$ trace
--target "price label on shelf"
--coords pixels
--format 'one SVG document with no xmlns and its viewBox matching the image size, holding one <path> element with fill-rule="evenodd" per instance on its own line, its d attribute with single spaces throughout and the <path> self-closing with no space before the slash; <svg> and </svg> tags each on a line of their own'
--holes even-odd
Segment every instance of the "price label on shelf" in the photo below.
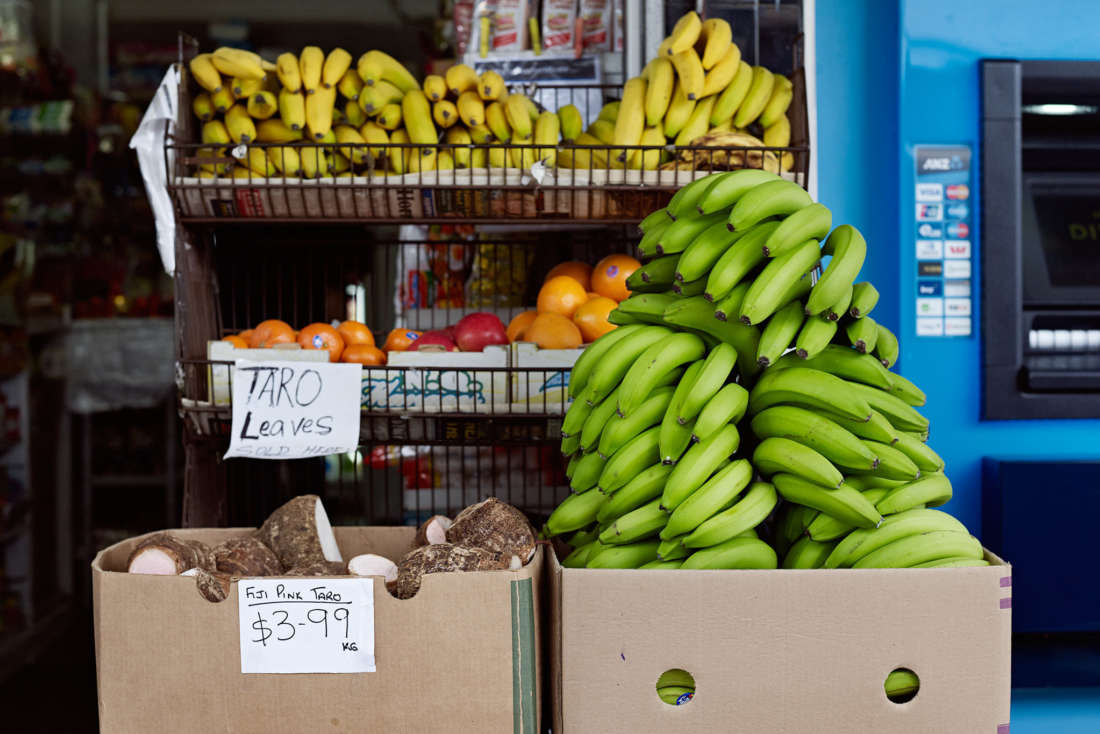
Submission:
<svg viewBox="0 0 1100 734">
<path fill-rule="evenodd" d="M 375 672 L 373 585 L 370 579 L 282 579 L 244 579 L 238 583 L 241 672 L 266 674 Z"/>
<path fill-rule="evenodd" d="M 320 362 L 265 362 L 237 360 L 234 369 L 232 391 L 232 430 L 230 446 L 224 458 L 243 457 L 267 459 L 293 459 L 352 452 L 359 443 L 360 420 L 361 365 Z"/>
</svg>

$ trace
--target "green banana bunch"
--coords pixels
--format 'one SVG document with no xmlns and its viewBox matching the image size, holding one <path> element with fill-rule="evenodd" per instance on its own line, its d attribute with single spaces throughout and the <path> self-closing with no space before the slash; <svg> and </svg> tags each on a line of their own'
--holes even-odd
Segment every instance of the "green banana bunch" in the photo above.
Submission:
<svg viewBox="0 0 1100 734">
<path fill-rule="evenodd" d="M 837 544 L 826 542 L 819 542 L 808 536 L 799 539 L 789 549 L 784 557 L 782 567 L 786 569 L 813 569 L 822 568 L 825 560 Z"/>
<path fill-rule="evenodd" d="M 668 476 L 672 469 L 670 465 L 656 464 L 640 472 L 612 494 L 606 503 L 600 506 L 596 519 L 601 525 L 608 525 L 614 520 L 642 506 L 648 502 L 661 496 Z"/>
<path fill-rule="evenodd" d="M 659 432 L 659 453 L 661 460 L 664 464 L 672 464 L 678 461 L 691 442 L 693 425 L 681 424 L 678 420 L 679 407 L 687 397 L 703 365 L 702 361 L 697 361 L 688 367 L 675 391 L 672 399 L 661 422 Z"/>
<path fill-rule="evenodd" d="M 772 480 L 777 490 L 786 500 L 811 507 L 857 527 L 877 527 L 883 519 L 880 513 L 862 493 L 844 484 L 836 488 L 826 488 L 809 482 L 792 474 L 779 473 L 775 475 Z"/>
<path fill-rule="evenodd" d="M 887 545 L 911 535 L 939 531 L 956 532 L 962 534 L 968 534 L 964 525 L 951 515 L 937 510 L 927 509 L 912 509 L 888 516 L 878 528 L 854 530 L 841 539 L 823 563 L 825 568 L 835 568 L 850 567 L 868 555 Z"/>
<path fill-rule="evenodd" d="M 744 415 L 747 408 L 749 393 L 738 384 L 732 383 L 725 385 L 709 399 L 697 416 L 691 435 L 691 439 L 697 442 L 709 437 L 723 426 L 729 424 L 736 424 Z"/>
<path fill-rule="evenodd" d="M 757 482 L 749 486 L 748 491 L 730 507 L 708 518 L 704 518 L 684 539 L 683 543 L 686 548 L 705 548 L 719 545 L 758 525 L 768 517 L 778 502 L 777 490 L 771 483 Z"/>
<path fill-rule="evenodd" d="M 567 497 L 556 507 L 547 520 L 546 525 L 547 532 L 552 536 L 578 530 L 591 524 L 596 518 L 600 505 L 607 500 L 606 496 L 596 492 L 586 492 L 582 494 L 574 494 Z"/>
<path fill-rule="evenodd" d="M 953 495 L 951 483 L 943 473 L 931 473 L 916 480 L 892 489 L 890 493 L 876 504 L 876 509 L 885 514 L 893 514 L 902 512 L 919 504 L 934 507 L 944 504 L 950 500 Z"/>
<path fill-rule="evenodd" d="M 871 414 L 871 409 L 867 402 L 844 380 L 821 370 L 801 367 L 793 367 L 782 370 L 764 372 L 750 393 L 749 414 L 755 414 L 771 406 L 784 404 L 824 410 L 857 421 L 869 421 Z"/>
<path fill-rule="evenodd" d="M 681 569 L 775 569 L 778 565 L 778 559 L 774 550 L 766 543 L 758 539 L 735 537 L 720 544 L 695 551 L 681 564 Z"/>
<path fill-rule="evenodd" d="M 867 244 L 861 233 L 855 228 L 849 225 L 839 225 L 829 236 L 823 248 L 823 254 L 833 256 L 822 276 L 811 291 L 806 307 L 808 314 L 820 314 L 832 304 L 837 302 L 845 290 L 852 285 L 862 266 L 866 255 Z"/>
<path fill-rule="evenodd" d="M 660 499 L 654 499 L 648 503 L 627 513 L 613 521 L 599 536 L 599 541 L 606 545 L 618 545 L 631 543 L 651 537 L 661 531 L 666 525 L 670 517 L 660 506 Z"/>
<path fill-rule="evenodd" d="M 748 273 L 766 258 L 759 245 L 780 225 L 776 222 L 765 222 L 744 231 L 741 237 L 728 247 L 713 265 L 707 277 L 705 296 L 709 301 L 716 302 L 726 298 Z"/>
<path fill-rule="evenodd" d="M 724 464 L 737 449 L 740 443 L 740 437 L 737 427 L 733 425 L 727 425 L 707 439 L 691 447 L 677 463 L 668 478 L 662 496 L 662 506 L 669 511 L 673 511 L 709 478 L 712 473 Z"/>
<path fill-rule="evenodd" d="M 852 525 L 820 511 L 809 523 L 805 529 L 805 534 L 815 541 L 826 542 L 845 537 L 857 528 Z M 885 488 L 873 488 L 862 491 L 864 497 L 873 505 L 890 491 Z M 850 477 L 845 480 L 854 487 L 850 482 Z"/>
<path fill-rule="evenodd" d="M 706 520 L 731 506 L 745 487 L 749 486 L 753 473 L 753 466 L 746 460 L 742 459 L 732 462 L 717 472 L 675 509 L 667 518 L 667 523 L 661 531 L 660 536 L 662 540 L 667 540 L 690 533 Z"/>
<path fill-rule="evenodd" d="M 794 182 L 783 179 L 778 179 L 758 184 L 747 191 L 738 199 L 731 209 L 727 221 L 731 232 L 749 227 L 771 217 L 785 217 L 813 204 L 813 200 L 803 188 Z"/>
</svg>

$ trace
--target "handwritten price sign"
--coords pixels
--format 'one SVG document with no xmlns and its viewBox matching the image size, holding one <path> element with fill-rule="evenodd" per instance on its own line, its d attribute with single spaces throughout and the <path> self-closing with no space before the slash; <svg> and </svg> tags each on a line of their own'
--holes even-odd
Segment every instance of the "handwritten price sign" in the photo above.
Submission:
<svg viewBox="0 0 1100 734">
<path fill-rule="evenodd" d="M 369 579 L 249 579 L 240 581 L 238 587 L 241 673 L 346 673 L 375 672 L 373 586 Z"/>
</svg>

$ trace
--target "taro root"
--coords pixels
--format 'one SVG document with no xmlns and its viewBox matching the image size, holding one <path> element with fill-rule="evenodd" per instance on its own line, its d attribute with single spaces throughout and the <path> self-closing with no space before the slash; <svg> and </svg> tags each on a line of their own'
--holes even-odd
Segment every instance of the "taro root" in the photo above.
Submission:
<svg viewBox="0 0 1100 734">
<path fill-rule="evenodd" d="M 226 540 L 213 549 L 217 570 L 230 576 L 243 577 L 251 577 L 280 575 L 283 571 L 282 566 L 274 552 L 255 536 L 245 536 Z"/>
<path fill-rule="evenodd" d="M 454 522 L 449 517 L 442 515 L 433 515 L 419 527 L 413 543 L 414 547 L 447 542 L 447 532 Z"/>
<path fill-rule="evenodd" d="M 157 533 L 138 544 L 129 556 L 126 569 L 131 573 L 161 575 L 178 575 L 194 567 L 212 572 L 215 568 L 214 554 L 207 545 L 197 540 L 185 540 L 166 533 Z"/>
<path fill-rule="evenodd" d="M 322 561 L 324 560 L 292 568 L 284 573 L 287 576 L 341 576 L 348 575 L 346 564 L 341 561 Z"/>
<path fill-rule="evenodd" d="M 523 513 L 511 505 L 496 498 L 492 497 L 463 509 L 446 533 L 447 542 L 466 547 L 474 547 L 516 556 L 521 566 L 530 560 L 535 550 L 535 536 L 531 524 Z"/>
<path fill-rule="evenodd" d="M 423 575 L 433 573 L 476 571 L 509 569 L 510 565 L 510 556 L 480 548 L 459 546 L 448 543 L 438 543 L 417 548 L 407 553 L 398 565 L 398 575 L 396 581 L 386 586 L 394 596 L 401 599 L 411 598 L 418 592 Z"/>
<path fill-rule="evenodd" d="M 392 560 L 376 554 L 361 554 L 350 559 L 347 564 L 348 572 L 357 576 L 382 576 L 388 584 L 397 580 L 398 573 L 398 567 Z"/>
<path fill-rule="evenodd" d="M 232 578 L 227 574 L 216 571 L 212 572 L 199 568 L 193 568 L 180 575 L 195 577 L 197 590 L 208 602 L 221 602 L 228 596 Z"/>
<path fill-rule="evenodd" d="M 284 569 L 294 569 L 313 565 L 324 561 L 343 562 L 329 520 L 319 497 L 315 495 L 303 495 L 294 498 L 275 510 L 256 533 L 256 537 L 275 553 Z"/>
</svg>

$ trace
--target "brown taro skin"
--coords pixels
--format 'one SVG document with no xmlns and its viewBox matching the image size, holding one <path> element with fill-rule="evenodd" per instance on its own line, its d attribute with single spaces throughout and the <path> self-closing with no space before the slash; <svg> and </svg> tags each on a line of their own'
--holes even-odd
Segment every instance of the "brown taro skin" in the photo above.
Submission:
<svg viewBox="0 0 1100 734">
<path fill-rule="evenodd" d="M 215 570 L 215 562 L 213 553 L 210 547 L 198 540 L 185 540 L 168 533 L 156 533 L 138 544 L 131 553 L 127 562 L 127 568 L 131 569 L 135 560 L 146 551 L 155 550 L 162 552 L 172 560 L 176 568 L 175 573 L 180 574 L 192 568 L 199 568 L 210 571 Z"/>
<path fill-rule="evenodd" d="M 256 537 L 264 544 L 273 550 L 284 568 L 291 569 L 314 564 L 325 560 L 316 525 L 316 504 L 319 500 L 318 495 L 302 495 L 292 499 L 275 510 L 256 533 Z"/>
<path fill-rule="evenodd" d="M 422 578 L 425 574 L 508 569 L 510 564 L 510 555 L 494 552 L 479 548 L 470 548 L 458 546 L 448 543 L 439 543 L 416 548 L 405 555 L 398 565 L 398 579 L 387 586 L 393 596 L 402 599 L 412 598 L 419 590 Z"/>
<path fill-rule="evenodd" d="M 213 549 L 218 572 L 237 577 L 251 577 L 280 575 L 283 571 L 282 566 L 274 552 L 253 535 L 227 539 Z"/>
<path fill-rule="evenodd" d="M 221 602 L 228 596 L 232 578 L 227 574 L 219 572 L 209 572 L 203 569 L 196 569 L 195 579 L 198 591 L 208 602 Z"/>
<path fill-rule="evenodd" d="M 337 576 L 348 575 L 346 564 L 341 562 L 327 561 L 321 561 L 301 566 L 289 570 L 283 575 L 290 576 Z"/>
<path fill-rule="evenodd" d="M 475 547 L 518 557 L 520 562 L 525 564 L 533 555 L 535 548 L 535 533 L 524 513 L 511 505 L 496 498 L 492 497 L 464 509 L 456 518 L 446 534 L 448 542 L 467 547 Z"/>
</svg>

